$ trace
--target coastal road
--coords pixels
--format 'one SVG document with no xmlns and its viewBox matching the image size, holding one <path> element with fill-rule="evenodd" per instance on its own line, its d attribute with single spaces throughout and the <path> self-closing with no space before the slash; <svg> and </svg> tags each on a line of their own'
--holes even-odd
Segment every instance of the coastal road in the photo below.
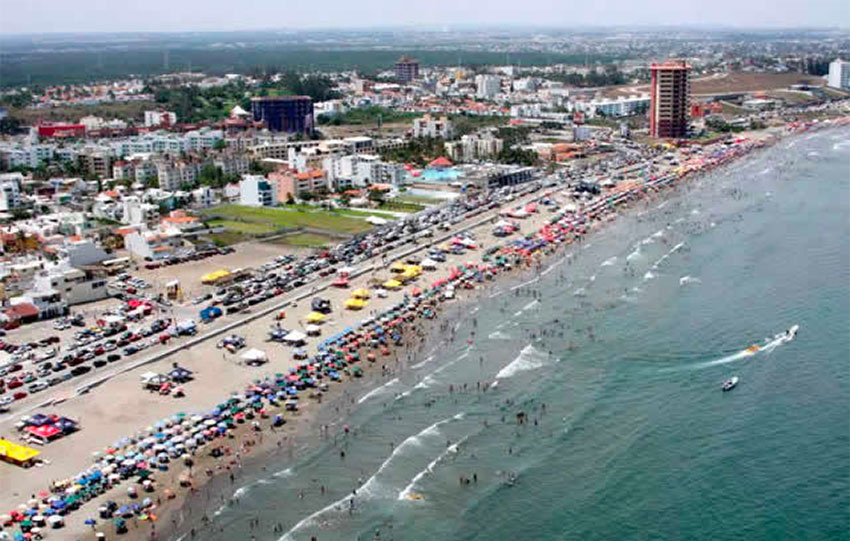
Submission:
<svg viewBox="0 0 850 541">
<path fill-rule="evenodd" d="M 231 321 L 221 318 L 203 332 L 176 345 L 161 350 L 135 362 L 120 364 L 110 369 L 94 372 L 86 378 L 70 380 L 46 391 L 52 393 L 49 397 L 42 393 L 38 395 L 31 395 L 22 401 L 11 404 L 21 406 L 0 417 L 0 426 L 17 420 L 21 417 L 43 408 L 51 407 L 93 391 L 100 385 L 117 376 L 166 359 L 197 345 L 225 334 L 234 332 L 245 325 L 276 312 L 302 300 L 312 297 L 331 287 L 334 277 L 328 277 L 323 280 L 313 280 L 290 292 L 281 300 Z M 445 242 L 458 234 L 477 228 L 490 222 L 499 215 L 503 208 L 489 210 L 460 222 L 441 235 L 433 237 L 425 243 L 402 247 L 385 254 L 376 256 L 357 265 L 357 270 L 351 277 L 355 277 L 383 268 L 382 259 L 386 260 L 388 266 L 393 262 Z M 544 198 L 550 190 L 538 190 L 532 193 L 524 194 L 510 202 L 505 207 L 518 207 Z"/>
</svg>

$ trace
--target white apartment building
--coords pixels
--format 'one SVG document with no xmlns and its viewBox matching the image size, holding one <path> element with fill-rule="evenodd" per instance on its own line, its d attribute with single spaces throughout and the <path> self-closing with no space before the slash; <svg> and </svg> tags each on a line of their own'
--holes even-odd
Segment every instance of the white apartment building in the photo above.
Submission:
<svg viewBox="0 0 850 541">
<path fill-rule="evenodd" d="M 845 61 L 838 58 L 829 64 L 828 85 L 830 87 L 845 90 L 850 90 L 850 61 Z"/>
<path fill-rule="evenodd" d="M 413 120 L 413 137 L 426 137 L 450 139 L 454 136 L 454 124 L 445 116 L 438 118 L 427 114 L 422 117 Z"/>
<path fill-rule="evenodd" d="M 277 196 L 276 183 L 270 182 L 264 177 L 259 175 L 244 175 L 239 184 L 240 198 L 240 204 L 250 206 L 273 206 L 277 204 Z"/>
<path fill-rule="evenodd" d="M 130 225 L 144 224 L 159 221 L 159 207 L 148 203 L 144 203 L 136 196 L 128 196 L 123 199 L 123 210 L 122 223 Z"/>
<path fill-rule="evenodd" d="M 174 112 L 160 111 L 144 111 L 144 123 L 146 127 L 154 127 L 164 125 L 162 124 L 173 125 L 177 123 L 177 117 Z"/>
<path fill-rule="evenodd" d="M 135 258 L 146 260 L 157 260 L 166 259 L 172 256 L 182 245 L 182 233 L 175 229 L 165 229 L 167 230 L 147 231 L 136 231 L 128 233 L 124 238 L 125 249 Z"/>
<path fill-rule="evenodd" d="M 499 77 L 495 75 L 484 74 L 480 74 L 475 77 L 476 91 L 476 97 L 480 99 L 492 99 L 501 92 L 501 81 Z"/>
<path fill-rule="evenodd" d="M 20 207 L 22 203 L 21 194 L 21 183 L 23 178 L 21 173 L 7 173 L 0 176 L 0 211 L 8 211 Z"/>
<path fill-rule="evenodd" d="M 496 137 L 490 133 L 483 134 L 471 134 L 462 136 L 460 140 L 447 142 L 445 144 L 446 153 L 449 158 L 456 162 L 467 162 L 490 159 L 498 155 L 503 149 L 504 144 L 502 139 Z"/>
<path fill-rule="evenodd" d="M 156 164 L 157 175 L 160 189 L 171 192 L 180 190 L 183 185 L 194 185 L 197 180 L 201 167 L 199 163 L 189 162 L 180 162 L 174 163 L 163 161 Z"/>
</svg>

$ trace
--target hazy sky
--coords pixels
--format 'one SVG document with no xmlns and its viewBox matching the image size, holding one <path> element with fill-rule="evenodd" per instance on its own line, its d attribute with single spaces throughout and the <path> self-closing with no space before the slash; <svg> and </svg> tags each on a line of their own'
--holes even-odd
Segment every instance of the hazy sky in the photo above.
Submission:
<svg viewBox="0 0 850 541">
<path fill-rule="evenodd" d="M 588 1 L 566 0 L 329 0 L 316 1 L 294 0 L 87 0 L 0 0 L 0 29 L 3 33 L 68 32 L 230 30 L 323 27 L 360 27 L 422 24 L 432 26 L 455 23 L 497 24 L 502 23 L 555 26 L 653 24 L 717 24 L 746 27 L 850 26 L 850 0 L 592 0 Z"/>
</svg>

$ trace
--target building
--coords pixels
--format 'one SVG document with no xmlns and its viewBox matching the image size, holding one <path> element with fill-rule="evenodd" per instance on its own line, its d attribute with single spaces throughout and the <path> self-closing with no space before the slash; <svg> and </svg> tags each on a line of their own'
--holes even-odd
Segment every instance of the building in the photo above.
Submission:
<svg viewBox="0 0 850 541">
<path fill-rule="evenodd" d="M 5 212 L 21 206 L 22 202 L 21 197 L 21 185 L 23 177 L 20 173 L 8 173 L 0 175 L 0 210 Z"/>
<path fill-rule="evenodd" d="M 308 96 L 267 96 L 265 97 L 256 97 L 251 99 L 253 119 L 258 122 L 262 121 L 270 131 L 277 132 L 311 134 L 314 123 L 314 115 L 312 99 Z"/>
<path fill-rule="evenodd" d="M 447 142 L 445 144 L 446 153 L 451 160 L 455 162 L 467 162 L 490 159 L 496 156 L 503 150 L 504 144 L 502 139 L 496 137 L 490 132 L 476 134 L 470 134 L 462 136 L 460 140 Z"/>
<path fill-rule="evenodd" d="M 400 83 L 408 83 L 418 78 L 419 76 L 419 62 L 406 56 L 402 56 L 395 64 L 395 68 L 396 80 Z"/>
<path fill-rule="evenodd" d="M 147 203 L 143 203 L 137 196 L 127 196 L 122 200 L 123 206 L 122 223 L 132 225 L 150 223 L 158 221 L 160 216 L 159 211 L 159 207 L 155 205 Z"/>
<path fill-rule="evenodd" d="M 317 169 L 302 172 L 294 171 L 285 171 L 273 172 L 268 175 L 268 182 L 276 184 L 277 203 L 286 203 L 292 198 L 298 198 L 302 196 L 306 193 L 315 193 L 323 188 L 328 190 L 328 181 L 324 171 Z"/>
<path fill-rule="evenodd" d="M 850 90 L 850 61 L 845 61 L 838 58 L 829 64 L 828 85 L 830 87 L 845 90 Z"/>
<path fill-rule="evenodd" d="M 194 162 L 185 162 L 181 161 L 174 163 L 164 161 L 157 163 L 157 175 L 160 189 L 173 192 L 187 187 L 191 188 L 195 185 L 201 170 L 201 164 Z"/>
<path fill-rule="evenodd" d="M 685 60 L 670 60 L 662 63 L 655 63 L 651 65 L 650 100 L 650 136 L 661 138 L 684 138 L 688 136 L 689 124 L 690 100 L 689 71 L 691 67 Z"/>
<path fill-rule="evenodd" d="M 82 167 L 86 172 L 89 178 L 97 178 L 104 179 L 111 178 L 112 170 L 112 157 L 107 151 L 92 149 L 85 149 L 85 151 L 80 153 L 78 158 Z"/>
<path fill-rule="evenodd" d="M 155 111 L 144 111 L 144 125 L 147 127 L 163 127 L 167 128 L 177 123 L 177 118 L 175 113 L 162 110 Z"/>
<path fill-rule="evenodd" d="M 43 122 L 37 126 L 37 132 L 39 137 L 84 137 L 86 132 L 86 127 L 82 124 L 56 123 L 50 122 Z"/>
<path fill-rule="evenodd" d="M 147 260 L 160 260 L 169 258 L 174 255 L 182 246 L 182 234 L 176 229 L 170 228 L 166 230 L 150 231 L 132 231 L 126 234 L 124 238 L 125 249 L 136 258 Z"/>
<path fill-rule="evenodd" d="M 476 89 L 476 97 L 480 99 L 491 99 L 501 92 L 501 81 L 499 77 L 495 75 L 480 74 L 475 77 Z"/>
<path fill-rule="evenodd" d="M 278 201 L 277 194 L 277 183 L 268 181 L 265 177 L 258 175 L 245 175 L 239 183 L 240 197 L 240 204 L 248 206 L 272 206 L 276 205 Z"/>
<path fill-rule="evenodd" d="M 451 139 L 454 135 L 454 124 L 445 116 L 439 118 L 433 117 L 428 113 L 423 116 L 413 120 L 413 137 L 425 137 Z"/>
</svg>

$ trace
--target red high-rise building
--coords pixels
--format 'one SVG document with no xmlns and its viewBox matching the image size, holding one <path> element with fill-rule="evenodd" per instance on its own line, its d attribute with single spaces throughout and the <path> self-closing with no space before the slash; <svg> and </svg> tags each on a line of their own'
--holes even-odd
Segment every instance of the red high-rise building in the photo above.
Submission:
<svg viewBox="0 0 850 541">
<path fill-rule="evenodd" d="M 688 136 L 690 109 L 690 97 L 689 76 L 690 66 L 685 60 L 668 60 L 668 61 L 651 65 L 650 136 L 662 138 L 684 138 Z"/>
</svg>

